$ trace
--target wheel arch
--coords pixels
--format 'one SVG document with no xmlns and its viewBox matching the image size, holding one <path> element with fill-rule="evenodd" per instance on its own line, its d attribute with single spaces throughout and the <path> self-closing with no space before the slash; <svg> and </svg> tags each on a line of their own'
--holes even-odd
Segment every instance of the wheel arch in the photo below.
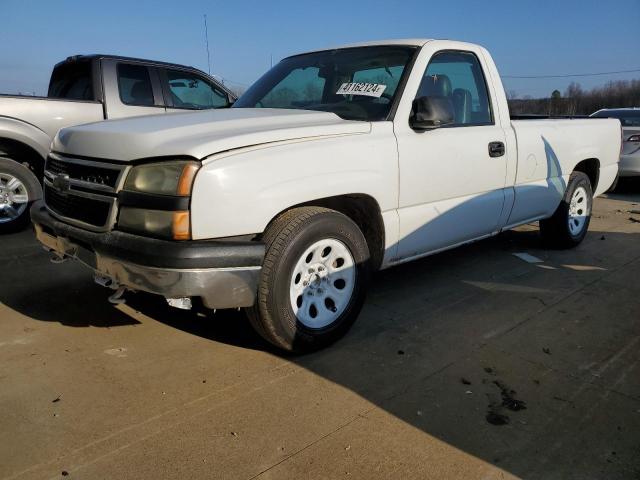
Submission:
<svg viewBox="0 0 640 480">
<path fill-rule="evenodd" d="M 579 162 L 574 168 L 573 171 L 578 171 L 583 173 L 587 175 L 591 183 L 592 190 L 595 194 L 598 184 L 600 175 L 600 163 L 599 159 L 595 158 L 589 158 Z"/>
<path fill-rule="evenodd" d="M 29 167 L 36 176 L 41 183 L 44 172 L 45 158 L 36 150 L 31 146 L 21 141 L 5 137 L 0 137 L 0 157 L 7 157 L 19 163 L 27 163 Z"/>
<path fill-rule="evenodd" d="M 372 260 L 372 268 L 376 270 L 381 267 L 385 249 L 385 229 L 380 207 L 377 201 L 368 194 L 355 193 L 320 198 L 293 205 L 281 211 L 271 219 L 267 227 L 283 214 L 295 208 L 311 206 L 323 207 L 338 211 L 351 219 L 361 230 L 366 240 Z"/>
</svg>

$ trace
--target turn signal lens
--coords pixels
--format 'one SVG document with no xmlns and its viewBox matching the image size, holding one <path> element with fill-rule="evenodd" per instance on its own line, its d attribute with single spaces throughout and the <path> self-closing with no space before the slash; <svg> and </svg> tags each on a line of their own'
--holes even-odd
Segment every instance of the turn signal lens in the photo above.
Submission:
<svg viewBox="0 0 640 480">
<path fill-rule="evenodd" d="M 197 172 L 200 167 L 200 165 L 192 162 L 185 165 L 183 169 L 178 182 L 177 191 L 177 195 L 184 196 L 190 196 L 194 179 Z"/>
<path fill-rule="evenodd" d="M 190 216 L 188 211 L 179 211 L 173 213 L 173 240 L 187 240 L 191 239 L 190 222 Z"/>
</svg>

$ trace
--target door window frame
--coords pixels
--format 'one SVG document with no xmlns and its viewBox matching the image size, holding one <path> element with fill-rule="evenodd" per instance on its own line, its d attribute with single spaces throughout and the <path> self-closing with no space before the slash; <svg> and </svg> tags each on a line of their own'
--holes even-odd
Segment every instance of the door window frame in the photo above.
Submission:
<svg viewBox="0 0 640 480">
<path fill-rule="evenodd" d="M 481 122 L 462 124 L 443 125 L 437 129 L 448 128 L 459 128 L 483 126 L 495 126 L 497 125 L 494 113 L 494 109 L 491 95 L 487 81 L 487 76 L 484 70 L 484 67 L 480 59 L 476 53 L 470 50 L 454 49 L 442 49 L 433 53 L 423 72 L 414 99 L 417 98 L 418 93 L 423 80 L 434 58 L 441 54 L 448 53 L 459 53 L 471 55 L 475 58 L 480 69 L 479 72 L 481 76 L 488 105 L 490 118 L 490 122 Z M 479 79 L 475 78 L 476 83 Z"/>
<path fill-rule="evenodd" d="M 126 61 L 118 61 L 115 65 L 115 71 L 116 89 L 118 93 L 118 98 L 123 105 L 135 107 L 153 108 L 156 107 L 165 108 L 160 94 L 160 84 L 156 69 L 149 65 L 142 63 Z M 130 103 L 123 100 L 120 88 L 119 79 L 120 66 L 133 66 L 146 69 L 148 74 L 152 90 L 153 98 L 153 105 Z"/>
<path fill-rule="evenodd" d="M 176 68 L 162 67 L 157 69 L 158 71 L 164 99 L 164 105 L 169 108 L 191 111 L 196 111 L 211 110 L 231 107 L 233 103 L 231 95 L 214 81 L 193 70 Z M 193 76 L 211 86 L 216 91 L 222 94 L 226 98 L 227 102 L 226 106 L 206 108 L 199 109 L 180 106 L 175 106 L 171 95 L 171 91 L 169 85 L 169 81 L 167 73 L 168 70 L 184 73 Z"/>
</svg>

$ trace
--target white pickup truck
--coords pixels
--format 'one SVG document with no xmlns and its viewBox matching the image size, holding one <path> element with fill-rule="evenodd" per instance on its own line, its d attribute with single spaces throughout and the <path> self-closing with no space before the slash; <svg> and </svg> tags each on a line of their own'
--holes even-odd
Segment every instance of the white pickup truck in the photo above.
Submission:
<svg viewBox="0 0 640 480">
<path fill-rule="evenodd" d="M 371 272 L 488 237 L 521 224 L 539 220 L 543 237 L 551 246 L 570 247 L 580 244 L 588 229 L 593 197 L 607 190 L 616 178 L 621 144 L 620 121 L 613 119 L 511 121 L 499 74 L 487 50 L 474 44 L 437 40 L 394 40 L 316 51 L 286 58 L 256 82 L 230 109 L 108 121 L 64 129 L 56 137 L 46 165 L 44 199 L 30 210 L 38 239 L 59 258 L 75 257 L 96 271 L 97 281 L 114 289 L 150 292 L 164 296 L 171 305 L 188 309 L 196 299 L 211 309 L 245 307 L 256 330 L 271 343 L 286 350 L 305 351 L 321 348 L 344 334 L 360 313 Z"/>
</svg>

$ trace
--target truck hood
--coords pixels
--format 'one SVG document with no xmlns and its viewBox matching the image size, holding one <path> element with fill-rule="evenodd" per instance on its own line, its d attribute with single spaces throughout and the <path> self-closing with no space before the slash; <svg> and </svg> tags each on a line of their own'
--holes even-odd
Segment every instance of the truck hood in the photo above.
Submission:
<svg viewBox="0 0 640 480">
<path fill-rule="evenodd" d="M 269 109 L 238 109 L 229 109 L 155 115 L 105 121 L 67 128 L 60 131 L 53 142 L 53 150 L 61 153 L 126 162 L 142 158 L 161 157 L 176 155 L 193 157 L 199 159 L 224 151 L 282 141 L 337 135 L 362 134 L 370 131 L 371 123 L 344 120 L 332 113 L 301 110 Z"/>
</svg>

